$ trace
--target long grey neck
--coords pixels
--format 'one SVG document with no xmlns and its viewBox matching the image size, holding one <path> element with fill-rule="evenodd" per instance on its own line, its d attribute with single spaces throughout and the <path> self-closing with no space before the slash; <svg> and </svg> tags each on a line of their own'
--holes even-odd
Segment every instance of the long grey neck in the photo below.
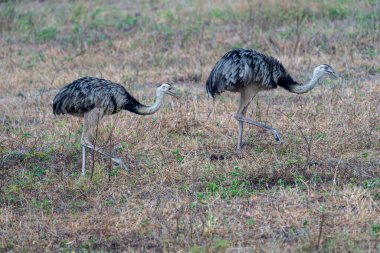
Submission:
<svg viewBox="0 0 380 253">
<path fill-rule="evenodd" d="M 308 83 L 304 84 L 291 84 L 289 87 L 289 91 L 295 93 L 300 94 L 308 92 L 314 88 L 317 85 L 320 78 L 318 75 L 313 74 L 312 78 L 311 79 Z"/>
<path fill-rule="evenodd" d="M 160 92 L 158 92 L 157 91 L 155 100 L 153 104 L 149 106 L 141 105 L 136 108 L 136 113 L 142 115 L 148 115 L 153 114 L 160 109 L 161 106 L 163 101 L 164 93 Z"/>
</svg>

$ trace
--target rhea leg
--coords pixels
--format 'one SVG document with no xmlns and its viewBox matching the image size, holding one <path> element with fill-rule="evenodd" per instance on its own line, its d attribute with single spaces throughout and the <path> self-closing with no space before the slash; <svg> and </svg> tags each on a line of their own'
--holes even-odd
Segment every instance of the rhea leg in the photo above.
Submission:
<svg viewBox="0 0 380 253">
<path fill-rule="evenodd" d="M 254 86 L 246 86 L 248 87 L 243 87 L 240 91 L 240 101 L 238 110 L 236 114 L 235 115 L 235 119 L 238 120 L 239 124 L 238 143 L 237 142 L 236 154 L 240 155 L 241 153 L 242 143 L 243 131 L 243 127 L 244 121 L 239 120 L 245 117 L 247 109 L 250 103 L 257 93 L 258 93 L 259 89 Z"/>
<path fill-rule="evenodd" d="M 110 157 L 112 161 L 116 162 L 118 164 L 126 170 L 128 170 L 128 168 L 121 159 L 110 152 L 108 152 L 103 149 L 92 144 L 90 140 L 89 140 L 91 129 L 99 123 L 99 121 L 103 116 L 103 111 L 97 108 L 84 115 L 84 122 L 82 135 L 81 139 L 82 151 L 82 175 L 86 174 L 85 173 L 85 149 L 88 148 L 93 150 L 105 156 Z"/>
<path fill-rule="evenodd" d="M 128 166 L 124 164 L 123 160 L 120 158 L 111 153 L 106 151 L 103 149 L 99 147 L 95 147 L 94 145 L 85 143 L 81 145 L 83 146 L 83 147 L 91 149 L 107 157 L 111 158 L 111 160 L 118 164 L 124 169 L 128 171 Z"/>
<path fill-rule="evenodd" d="M 243 144 L 242 140 L 243 134 L 243 123 L 244 125 L 243 121 L 239 121 L 239 127 L 238 140 L 236 153 L 239 154 L 241 153 L 241 149 Z M 247 112 L 248 105 L 242 110 L 241 114 L 244 116 L 246 115 L 246 110 Z"/>
<path fill-rule="evenodd" d="M 253 121 L 253 120 L 243 117 L 241 117 L 236 120 L 239 120 L 241 122 L 243 122 L 254 125 L 258 127 L 262 128 L 271 132 L 275 138 L 277 142 L 281 142 L 282 141 L 281 136 L 278 131 L 274 128 L 266 125 L 262 123 Z"/>
<path fill-rule="evenodd" d="M 85 174 L 86 158 L 85 160 L 86 156 L 86 150 L 85 146 L 82 145 L 82 176 L 86 175 Z"/>
<path fill-rule="evenodd" d="M 276 141 L 280 142 L 281 141 L 281 137 L 277 130 L 271 127 L 259 122 L 254 121 L 245 117 L 247 109 L 253 98 L 255 97 L 259 90 L 255 85 L 251 85 L 251 86 L 244 87 L 240 92 L 241 93 L 240 102 L 239 108 L 235 116 L 235 119 L 239 121 L 239 129 L 238 142 L 236 152 L 237 154 L 241 154 L 242 142 L 243 128 L 243 124 L 246 123 L 262 128 L 271 132 L 274 136 L 276 140 Z"/>
</svg>

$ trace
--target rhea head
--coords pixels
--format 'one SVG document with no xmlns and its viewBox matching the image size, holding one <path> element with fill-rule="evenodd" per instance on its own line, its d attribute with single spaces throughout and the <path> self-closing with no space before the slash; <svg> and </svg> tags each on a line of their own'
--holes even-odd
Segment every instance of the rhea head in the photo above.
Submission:
<svg viewBox="0 0 380 253">
<path fill-rule="evenodd" d="M 168 83 L 164 83 L 160 85 L 157 89 L 157 93 L 161 93 L 170 95 L 175 97 L 178 98 L 178 97 L 175 93 L 175 89 L 173 85 Z"/>
<path fill-rule="evenodd" d="M 327 64 L 323 64 L 318 66 L 317 66 L 314 70 L 313 74 L 319 78 L 323 77 L 338 78 L 338 76 L 334 69 L 329 65 Z"/>
</svg>

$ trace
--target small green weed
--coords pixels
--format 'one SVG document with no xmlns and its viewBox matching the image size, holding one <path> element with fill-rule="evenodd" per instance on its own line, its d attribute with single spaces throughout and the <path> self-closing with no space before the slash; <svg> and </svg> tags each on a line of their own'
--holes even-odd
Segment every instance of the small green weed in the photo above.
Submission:
<svg viewBox="0 0 380 253">
<path fill-rule="evenodd" d="M 255 145 L 254 145 L 253 149 L 255 153 L 259 153 L 257 154 L 264 152 L 264 149 L 262 147 Z"/>
<path fill-rule="evenodd" d="M 222 239 L 218 238 L 216 238 L 213 240 L 212 247 L 214 252 L 221 252 L 225 251 L 229 246 L 230 248 L 231 243 L 227 240 Z"/>
<path fill-rule="evenodd" d="M 245 196 L 250 196 L 254 193 L 250 188 L 250 183 L 245 179 L 243 174 L 239 166 L 235 166 L 233 170 L 229 173 L 227 177 L 220 177 L 206 184 L 205 189 L 206 192 L 202 194 L 213 196 L 220 196 L 223 198 L 229 198 Z"/>
<path fill-rule="evenodd" d="M 326 133 L 320 132 L 319 131 L 316 135 L 316 140 L 322 140 L 326 139 Z"/>
<path fill-rule="evenodd" d="M 28 170 L 28 174 L 32 177 L 36 177 L 41 178 L 43 177 L 45 173 L 45 169 L 38 165 L 35 165 Z"/>
<path fill-rule="evenodd" d="M 24 160 L 33 159 L 37 159 L 41 161 L 45 161 L 46 160 L 49 158 L 49 154 L 47 152 L 41 151 L 32 150 L 30 151 L 26 154 L 25 153 Z"/>
<path fill-rule="evenodd" d="M 173 151 L 172 150 L 172 154 L 176 157 L 175 158 L 178 163 L 183 163 L 184 161 L 184 156 L 182 156 L 180 151 L 181 150 L 177 149 Z"/>
<path fill-rule="evenodd" d="M 363 153 L 362 151 L 361 156 L 366 159 L 369 157 L 369 153 L 366 151 L 364 152 Z"/>
<path fill-rule="evenodd" d="M 214 7 L 211 11 L 211 15 L 215 18 L 220 18 L 224 15 L 223 14 L 222 10 L 215 8 Z"/>
<path fill-rule="evenodd" d="M 23 133 L 22 132 L 21 138 L 24 139 L 28 139 L 32 137 L 32 134 L 27 132 Z"/>
<path fill-rule="evenodd" d="M 380 188 L 380 177 L 376 178 L 370 179 L 363 181 L 363 183 L 362 183 L 364 188 L 367 189 L 375 189 Z"/>
<path fill-rule="evenodd" d="M 298 160 L 294 159 L 288 159 L 286 163 L 288 166 L 296 165 L 298 162 Z"/>
<path fill-rule="evenodd" d="M 345 1 L 339 1 L 334 5 L 328 6 L 326 9 L 326 16 L 331 20 L 344 18 L 352 14 L 351 11 L 351 10 Z"/>
<path fill-rule="evenodd" d="M 37 42 L 42 43 L 52 40 L 56 39 L 57 33 L 57 28 L 53 27 L 47 27 L 40 30 L 36 31 L 36 38 Z"/>
<path fill-rule="evenodd" d="M 283 179 L 279 179 L 277 182 L 277 186 L 282 187 L 282 188 L 285 187 L 286 184 L 284 180 Z"/>
<path fill-rule="evenodd" d="M 136 25 L 138 21 L 137 17 L 128 15 L 121 20 L 117 22 L 116 21 L 115 27 L 116 29 L 121 30 L 127 31 L 131 29 Z"/>
<path fill-rule="evenodd" d="M 376 237 L 379 237 L 380 235 L 380 224 L 372 224 L 371 227 L 371 234 Z"/>
<path fill-rule="evenodd" d="M 219 183 L 213 182 L 211 182 L 207 184 L 206 187 L 206 191 L 212 194 L 216 193 L 219 189 Z"/>
<path fill-rule="evenodd" d="M 249 227 L 253 227 L 255 223 L 253 218 L 248 218 L 246 221 L 246 225 Z"/>
<path fill-rule="evenodd" d="M 201 246 L 195 245 L 191 247 L 189 251 L 189 253 L 203 253 L 208 252 L 206 247 L 205 246 Z"/>
<path fill-rule="evenodd" d="M 98 241 L 98 238 L 97 238 L 93 236 L 91 237 L 86 241 L 81 244 L 80 243 L 80 247 L 81 249 L 90 250 L 94 248 Z"/>
<path fill-rule="evenodd" d="M 110 207 L 111 206 L 115 205 L 115 203 L 113 199 L 109 199 L 105 200 L 105 205 Z"/>
<path fill-rule="evenodd" d="M 50 202 L 48 198 L 44 198 L 41 200 L 40 200 L 36 198 L 32 198 L 31 203 L 33 207 L 44 212 L 49 213 L 51 208 L 51 206 Z"/>
</svg>

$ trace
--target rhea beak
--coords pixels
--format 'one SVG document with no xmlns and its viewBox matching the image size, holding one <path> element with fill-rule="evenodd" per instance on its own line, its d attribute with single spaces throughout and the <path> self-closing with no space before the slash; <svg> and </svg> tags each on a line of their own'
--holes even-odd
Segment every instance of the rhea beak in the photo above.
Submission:
<svg viewBox="0 0 380 253">
<path fill-rule="evenodd" d="M 172 96 L 176 98 L 177 99 L 179 99 L 179 96 L 173 92 L 171 91 L 173 90 L 169 90 L 165 92 L 167 93 L 167 94 Z"/>
<path fill-rule="evenodd" d="M 331 76 L 335 78 L 339 78 L 339 75 L 334 71 L 330 73 Z"/>
<path fill-rule="evenodd" d="M 335 71 L 335 69 L 334 71 L 331 67 L 331 69 L 327 70 L 328 74 L 332 77 L 335 78 L 339 78 L 339 76 Z"/>
</svg>

